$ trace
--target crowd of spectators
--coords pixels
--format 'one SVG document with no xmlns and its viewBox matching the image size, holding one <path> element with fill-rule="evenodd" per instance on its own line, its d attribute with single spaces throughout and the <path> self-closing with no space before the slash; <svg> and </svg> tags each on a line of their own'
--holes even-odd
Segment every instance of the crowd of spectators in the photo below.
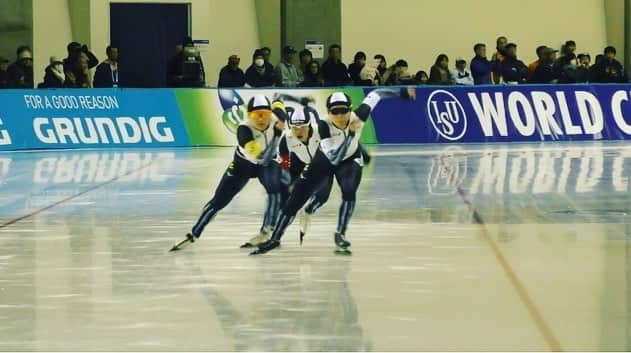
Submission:
<svg viewBox="0 0 631 353">
<path fill-rule="evenodd" d="M 371 60 L 363 50 L 355 53 L 353 61 L 347 66 L 342 60 L 342 47 L 337 44 L 329 45 L 327 58 L 321 63 L 306 49 L 299 52 L 290 44 L 282 49 L 280 62 L 275 66 L 269 61 L 271 50 L 267 46 L 253 51 L 251 64 L 243 71 L 240 66 L 241 60 L 238 55 L 230 55 L 226 64 L 219 72 L 218 87 L 316 87 L 394 85 L 469 85 L 512 84 L 619 83 L 630 82 L 623 66 L 616 58 L 616 48 L 608 46 L 593 59 L 589 53 L 577 53 L 576 41 L 567 40 L 560 51 L 544 45 L 536 48 L 537 60 L 527 65 L 517 57 L 517 45 L 503 36 L 497 38 L 494 52 L 489 59 L 486 44 L 478 43 L 473 46 L 473 56 L 469 63 L 462 57 L 456 58 L 452 67 L 447 54 L 439 54 L 428 72 L 421 70 L 411 73 L 405 59 L 399 59 L 389 66 L 383 54 L 375 54 Z M 43 82 L 37 84 L 37 88 L 62 88 L 119 87 L 119 48 L 109 45 L 106 50 L 106 58 L 101 64 L 87 46 L 76 42 L 67 45 L 68 56 L 62 60 L 52 56 L 44 74 Z M 202 59 L 192 40 L 188 38 L 176 47 L 175 55 L 167 62 L 167 87 L 206 87 L 205 73 Z M 21 45 L 16 52 L 16 60 L 11 63 L 8 59 L 0 57 L 0 88 L 34 88 L 33 59 L 31 48 Z M 89 70 L 96 67 L 93 80 Z"/>
</svg>

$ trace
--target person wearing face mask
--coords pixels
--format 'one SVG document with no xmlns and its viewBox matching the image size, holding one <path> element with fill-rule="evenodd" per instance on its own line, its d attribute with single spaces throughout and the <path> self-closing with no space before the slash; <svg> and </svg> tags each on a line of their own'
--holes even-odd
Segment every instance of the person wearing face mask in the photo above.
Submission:
<svg viewBox="0 0 631 353">
<path fill-rule="evenodd" d="M 275 78 L 273 70 L 270 70 L 265 66 L 264 55 L 263 51 L 259 49 L 256 49 L 253 55 L 253 62 L 246 71 L 245 76 L 246 84 L 251 87 L 269 87 L 274 86 L 275 82 Z"/>
<path fill-rule="evenodd" d="M 63 65 L 63 62 L 54 56 L 50 58 L 50 64 L 46 67 L 45 72 L 44 81 L 38 85 L 38 88 L 64 88 L 65 76 Z"/>
<path fill-rule="evenodd" d="M 31 49 L 27 46 L 20 46 L 16 52 L 17 58 L 15 62 L 8 67 L 9 81 L 9 88 L 34 88 L 33 73 L 33 62 Z"/>
<path fill-rule="evenodd" d="M 228 59 L 228 64 L 221 69 L 219 76 L 218 87 L 242 87 L 245 85 L 246 79 L 244 72 L 239 68 L 240 58 L 236 55 L 231 55 Z"/>
</svg>

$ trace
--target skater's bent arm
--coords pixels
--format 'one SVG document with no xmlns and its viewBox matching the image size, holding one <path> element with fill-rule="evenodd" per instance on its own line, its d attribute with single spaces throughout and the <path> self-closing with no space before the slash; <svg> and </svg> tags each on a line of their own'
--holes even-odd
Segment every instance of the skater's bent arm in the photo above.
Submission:
<svg viewBox="0 0 631 353">
<path fill-rule="evenodd" d="M 257 158 L 263 150 L 260 144 L 255 141 L 251 130 L 245 126 L 239 126 L 237 130 L 237 137 L 239 146 L 243 147 L 248 154 L 252 157 Z"/>
<path fill-rule="evenodd" d="M 407 99 L 413 99 L 413 93 L 407 88 L 394 89 L 388 88 L 380 88 L 372 91 L 365 97 L 361 104 L 354 112 L 356 116 L 360 119 L 365 122 L 368 118 L 371 112 L 377 105 L 381 99 L 393 97 L 401 97 Z"/>
</svg>

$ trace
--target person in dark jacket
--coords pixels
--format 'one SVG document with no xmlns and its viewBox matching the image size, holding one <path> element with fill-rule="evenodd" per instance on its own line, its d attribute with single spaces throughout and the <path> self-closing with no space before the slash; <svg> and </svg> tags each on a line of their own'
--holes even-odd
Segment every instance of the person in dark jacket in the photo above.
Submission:
<svg viewBox="0 0 631 353">
<path fill-rule="evenodd" d="M 592 78 L 589 82 L 606 83 L 624 83 L 628 82 L 628 77 L 621 63 L 616 60 L 616 50 L 613 46 L 609 46 L 604 49 L 604 56 L 602 60 L 596 62 L 592 70 Z"/>
<path fill-rule="evenodd" d="M 19 46 L 16 52 L 17 58 L 15 62 L 9 66 L 7 70 L 9 78 L 9 88 L 34 88 L 33 73 L 33 62 L 31 49 L 27 46 Z"/>
<path fill-rule="evenodd" d="M 348 70 L 350 77 L 352 81 L 355 86 L 372 86 L 374 81 L 370 80 L 362 80 L 360 76 L 361 70 L 366 64 L 366 53 L 360 51 L 355 54 L 353 63 L 349 65 Z"/>
<path fill-rule="evenodd" d="M 85 53 L 81 53 L 78 58 L 74 62 L 74 66 L 71 66 L 68 71 L 65 72 L 66 76 L 64 83 L 64 87 L 69 88 L 91 88 L 92 84 L 89 73 L 89 58 Z"/>
<path fill-rule="evenodd" d="M 8 72 L 9 62 L 8 58 L 0 57 L 0 89 L 4 89 L 9 88 L 9 74 Z"/>
<path fill-rule="evenodd" d="M 387 70 L 387 64 L 385 56 L 381 54 L 376 54 L 373 58 L 374 60 L 378 60 L 379 62 L 375 75 L 375 80 L 377 81 L 376 85 L 385 85 L 385 82 L 384 75 Z"/>
<path fill-rule="evenodd" d="M 575 78 L 575 83 L 586 83 L 590 81 L 590 71 L 591 55 L 584 53 L 578 55 L 578 65 L 576 69 Z"/>
<path fill-rule="evenodd" d="M 119 51 L 117 47 L 111 46 L 107 46 L 106 51 L 107 59 L 96 67 L 93 84 L 95 88 L 106 88 L 119 87 L 119 69 L 118 65 L 119 61 Z"/>
<path fill-rule="evenodd" d="M 440 54 L 436 59 L 435 64 L 431 67 L 429 79 L 427 84 L 440 85 L 453 85 L 454 83 L 449 70 L 449 57 L 445 54 Z"/>
<path fill-rule="evenodd" d="M 266 69 L 272 72 L 274 72 L 275 68 L 273 64 L 271 64 L 270 59 L 271 53 L 271 49 L 268 47 L 263 47 L 259 49 L 263 52 L 264 63 L 265 61 L 264 65 Z"/>
<path fill-rule="evenodd" d="M 344 86 L 349 84 L 350 82 L 346 65 L 341 60 L 341 46 L 337 44 L 334 44 L 329 47 L 329 58 L 321 65 L 322 73 L 326 86 Z"/>
<path fill-rule="evenodd" d="M 252 58 L 253 62 L 248 68 L 245 73 L 246 84 L 252 87 L 269 87 L 274 86 L 275 82 L 275 77 L 273 69 L 272 70 L 268 70 L 265 65 L 264 57 L 262 49 L 257 49 L 254 53 Z"/>
<path fill-rule="evenodd" d="M 240 58 L 236 55 L 231 55 L 228 59 L 228 64 L 221 69 L 219 76 L 218 87 L 244 87 L 246 80 L 244 72 L 239 68 Z"/>
<path fill-rule="evenodd" d="M 315 60 L 310 63 L 307 71 L 303 74 L 304 80 L 300 83 L 300 87 L 320 87 L 324 86 L 324 81 L 321 74 L 320 68 L 320 64 Z"/>
<path fill-rule="evenodd" d="M 56 57 L 51 57 L 49 62 L 50 64 L 46 67 L 45 72 L 44 81 L 38 85 L 38 88 L 63 88 L 65 81 L 65 75 L 63 66 L 63 62 Z"/>
<path fill-rule="evenodd" d="M 479 43 L 474 46 L 475 57 L 471 60 L 470 67 L 471 72 L 474 80 L 474 85 L 487 85 L 492 84 L 492 74 L 494 67 L 494 63 L 488 60 L 486 50 L 486 44 Z"/>
<path fill-rule="evenodd" d="M 506 56 L 504 60 L 500 65 L 500 73 L 505 83 L 513 84 L 522 83 L 526 82 L 528 73 L 528 69 L 525 64 L 521 61 L 517 59 L 516 48 L 517 50 L 517 45 L 513 43 L 508 43 L 505 48 Z"/>
<path fill-rule="evenodd" d="M 556 63 L 556 54 L 558 51 L 551 48 L 546 47 L 541 50 L 541 62 L 537 66 L 530 79 L 527 83 L 546 84 L 555 84 L 559 82 L 561 76 L 560 67 Z"/>
<path fill-rule="evenodd" d="M 91 69 L 97 66 L 99 62 L 96 56 L 88 49 L 87 45 L 82 45 L 77 42 L 70 42 L 67 46 L 68 57 L 63 60 L 64 70 L 66 73 L 71 70 L 76 70 L 81 66 L 78 61 L 82 53 L 86 55 L 87 59 L 88 69 Z M 76 71 L 78 72 L 73 72 L 77 77 L 83 73 Z"/>
</svg>

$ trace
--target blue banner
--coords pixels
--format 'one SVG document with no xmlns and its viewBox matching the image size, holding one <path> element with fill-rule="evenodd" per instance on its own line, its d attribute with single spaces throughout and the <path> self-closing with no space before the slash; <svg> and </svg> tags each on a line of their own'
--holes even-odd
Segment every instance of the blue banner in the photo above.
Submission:
<svg viewBox="0 0 631 353">
<path fill-rule="evenodd" d="M 550 85 L 532 86 L 521 86 L 433 87 L 416 88 L 416 101 L 407 103 L 397 99 L 381 101 L 372 114 L 379 143 L 426 143 L 475 142 L 545 141 L 602 140 L 613 140 L 628 139 L 631 134 L 631 105 L 628 101 L 630 85 Z"/>
<path fill-rule="evenodd" d="M 372 119 L 364 130 L 365 142 L 377 142 L 381 144 L 422 143 L 505 142 L 597 140 L 625 140 L 631 136 L 631 106 L 629 99 L 631 85 L 525 85 L 515 86 L 440 87 L 436 86 L 415 87 L 416 101 L 411 101 L 400 98 L 384 98 L 371 113 Z M 205 146 L 235 144 L 234 134 L 225 125 L 225 118 L 240 112 L 241 107 L 236 104 L 228 111 L 218 97 L 217 89 L 99 89 L 71 90 L 0 90 L 0 150 L 83 148 Z M 336 89 L 285 90 L 279 89 L 248 90 L 248 95 L 259 92 L 271 97 L 281 92 L 312 98 L 312 105 L 320 111 L 320 116 L 326 116 L 325 98 Z M 365 95 L 374 88 L 339 88 L 353 98 L 354 106 L 358 106 Z"/>
<path fill-rule="evenodd" d="M 166 146 L 189 146 L 189 140 L 172 90 L 110 89 L 97 90 L 4 90 L 0 95 L 0 149 L 10 150 L 27 149 L 82 148 L 96 148 Z"/>
</svg>

